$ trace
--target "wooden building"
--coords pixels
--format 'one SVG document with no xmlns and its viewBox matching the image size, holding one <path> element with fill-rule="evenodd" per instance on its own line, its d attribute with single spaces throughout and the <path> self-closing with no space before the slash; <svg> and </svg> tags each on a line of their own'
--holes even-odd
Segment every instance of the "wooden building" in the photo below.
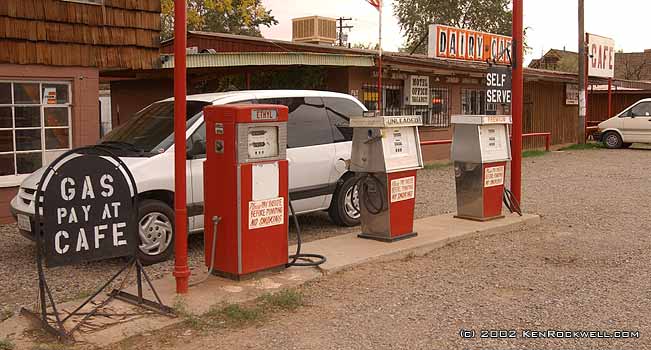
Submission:
<svg viewBox="0 0 651 350">
<path fill-rule="evenodd" d="M 98 140 L 100 132 L 99 109 L 99 71 L 104 70 L 127 69 L 152 69 L 160 65 L 159 46 L 160 24 L 160 0 L 1 0 L 0 5 L 0 100 L 0 223 L 11 220 L 7 203 L 16 193 L 17 187 L 24 178 L 71 147 L 92 144 Z"/>
<path fill-rule="evenodd" d="M 215 92 L 225 88 L 219 81 L 227 81 L 230 85 L 226 88 L 245 89 L 292 88 L 314 88 L 347 93 L 356 97 L 371 110 L 378 109 L 376 51 L 311 44 L 219 33 L 188 32 L 188 46 L 193 53 L 188 54 L 188 80 L 189 93 Z M 455 114 L 510 113 L 508 105 L 491 105 L 485 103 L 485 76 L 488 67 L 486 63 L 434 58 L 385 51 L 381 110 L 385 114 L 422 114 L 426 125 L 421 128 L 421 139 L 426 140 L 451 138 L 450 116 Z M 524 132 L 552 132 L 552 143 L 557 144 L 576 142 L 578 105 L 566 99 L 567 86 L 576 82 L 576 74 L 539 69 L 525 68 L 525 81 Z M 104 76 L 111 79 L 112 106 L 114 121 L 121 123 L 128 119 L 128 115 L 154 101 L 172 96 L 172 61 L 173 39 L 160 43 L 165 63 L 160 69 L 104 72 Z M 427 104 L 409 105 L 405 84 L 413 76 L 428 81 Z M 315 85 L 305 85 L 281 75 L 304 70 L 322 77 Z M 449 145 L 427 146 L 423 153 L 427 160 L 446 159 L 449 155 Z M 525 147 L 544 147 L 544 138 L 525 140 Z M 371 58 L 371 64 L 354 64 L 352 58 Z M 259 79 L 271 72 L 279 72 L 279 77 L 269 80 Z M 344 65 L 337 66 L 329 61 L 348 62 Z"/>
</svg>

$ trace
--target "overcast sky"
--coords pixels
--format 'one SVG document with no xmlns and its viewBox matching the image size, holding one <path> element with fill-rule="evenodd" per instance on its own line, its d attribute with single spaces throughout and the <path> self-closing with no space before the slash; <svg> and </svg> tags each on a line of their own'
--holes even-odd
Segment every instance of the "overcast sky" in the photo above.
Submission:
<svg viewBox="0 0 651 350">
<path fill-rule="evenodd" d="M 366 43 L 377 42 L 378 32 L 378 14 L 374 7 L 361 0 L 262 0 L 267 9 L 271 9 L 279 24 L 271 28 L 262 28 L 263 36 L 276 39 L 291 40 L 291 18 L 305 16 L 318 15 L 337 18 L 341 16 L 354 18 L 347 23 L 354 26 L 349 35 L 349 43 Z M 638 52 L 651 47 L 651 37 L 648 25 L 651 12 L 651 0 L 585 0 L 585 27 L 587 32 L 613 38 L 617 49 L 622 49 L 626 52 Z M 524 25 L 529 28 L 527 41 L 532 50 L 526 57 L 526 63 L 532 58 L 539 57 L 543 51 L 553 48 L 576 51 L 578 45 L 577 0 L 524 0 Z M 383 49 L 396 52 L 404 42 L 403 35 L 393 14 L 393 3 L 397 0 L 385 0 L 383 18 Z"/>
</svg>

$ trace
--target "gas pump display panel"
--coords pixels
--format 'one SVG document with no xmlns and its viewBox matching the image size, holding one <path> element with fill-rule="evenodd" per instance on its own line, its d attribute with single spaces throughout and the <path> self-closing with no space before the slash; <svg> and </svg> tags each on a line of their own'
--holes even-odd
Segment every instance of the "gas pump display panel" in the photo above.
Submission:
<svg viewBox="0 0 651 350">
<path fill-rule="evenodd" d="M 509 150 L 508 148 L 507 125 L 499 124 L 488 124 L 484 125 L 480 125 L 479 128 L 480 148 L 483 162 L 488 162 L 506 160 L 510 158 Z"/>
<path fill-rule="evenodd" d="M 419 167 L 420 165 L 418 150 L 416 146 L 417 139 L 415 133 L 417 129 L 413 127 L 400 127 L 396 128 L 390 128 L 383 130 L 384 133 L 382 143 L 385 156 L 386 170 L 391 171 Z"/>
</svg>

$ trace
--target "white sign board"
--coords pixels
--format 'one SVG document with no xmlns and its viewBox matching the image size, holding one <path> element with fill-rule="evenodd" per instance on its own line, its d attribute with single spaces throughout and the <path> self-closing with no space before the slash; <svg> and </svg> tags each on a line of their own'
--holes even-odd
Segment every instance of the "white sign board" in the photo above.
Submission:
<svg viewBox="0 0 651 350">
<path fill-rule="evenodd" d="M 407 177 L 396 179 L 391 180 L 391 203 L 415 198 L 415 176 L 411 176 Z"/>
<path fill-rule="evenodd" d="M 588 75 L 595 77 L 614 78 L 615 54 L 615 44 L 613 39 L 607 38 L 592 34 L 588 34 Z"/>
<path fill-rule="evenodd" d="M 421 105 L 425 106 L 429 105 L 429 76 L 421 76 L 411 75 L 405 82 L 405 104 L 410 105 Z"/>
<path fill-rule="evenodd" d="M 268 199 L 257 201 L 249 201 L 249 230 L 254 229 L 284 224 L 284 197 L 278 197 L 276 198 Z"/>
<path fill-rule="evenodd" d="M 382 139 L 383 150 L 385 157 L 386 170 L 389 172 L 420 167 L 421 163 L 416 134 L 418 132 L 416 127 L 399 127 L 399 128 L 384 129 L 384 136 Z"/>
<path fill-rule="evenodd" d="M 484 181 L 484 187 L 488 187 L 499 186 L 504 184 L 504 176 L 505 166 L 496 166 L 494 167 L 489 167 L 485 168 Z"/>
<path fill-rule="evenodd" d="M 565 95 L 566 93 L 565 104 L 568 105 L 578 105 L 579 94 L 578 85 L 579 84 L 567 83 L 565 85 Z"/>
<path fill-rule="evenodd" d="M 503 124 L 488 124 L 479 126 L 479 132 L 482 160 L 486 162 L 493 161 L 501 161 L 510 159 L 508 144 L 509 141 L 507 133 L 507 125 Z"/>
</svg>

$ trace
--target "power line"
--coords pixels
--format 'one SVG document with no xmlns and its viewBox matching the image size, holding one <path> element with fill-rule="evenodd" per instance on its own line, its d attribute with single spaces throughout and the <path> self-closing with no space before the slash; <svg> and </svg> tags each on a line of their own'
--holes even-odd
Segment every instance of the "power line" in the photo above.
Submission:
<svg viewBox="0 0 651 350">
<path fill-rule="evenodd" d="M 354 27 L 350 25 L 344 25 L 344 21 L 350 21 L 353 19 L 349 17 L 347 18 L 343 17 L 339 17 L 337 20 L 339 23 L 337 27 L 338 31 L 339 35 L 338 33 L 339 46 L 344 46 L 343 43 L 343 30 L 346 29 L 351 29 Z"/>
</svg>

